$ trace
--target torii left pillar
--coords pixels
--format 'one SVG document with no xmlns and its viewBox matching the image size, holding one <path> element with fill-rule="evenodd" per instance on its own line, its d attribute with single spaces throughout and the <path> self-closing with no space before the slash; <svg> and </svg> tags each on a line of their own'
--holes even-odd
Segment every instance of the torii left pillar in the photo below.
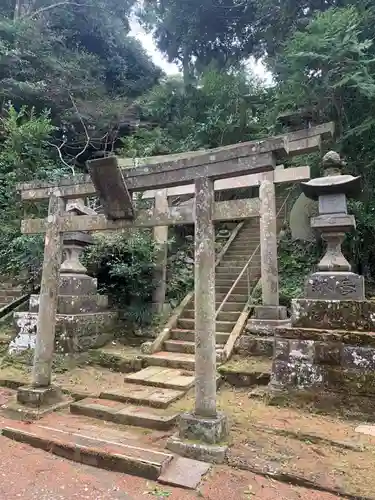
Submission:
<svg viewBox="0 0 375 500">
<path fill-rule="evenodd" d="M 220 462 L 224 461 L 227 448 L 223 443 L 228 438 L 228 425 L 226 416 L 217 411 L 216 400 L 216 384 L 217 380 L 216 365 L 215 293 L 215 244 L 213 218 L 214 196 L 214 185 L 212 180 L 207 178 L 200 178 L 195 181 L 195 378 L 195 408 L 194 413 L 185 413 L 180 416 L 179 431 L 178 435 L 171 438 L 167 445 L 169 449 L 187 457 L 208 461 Z"/>
<path fill-rule="evenodd" d="M 24 407 L 28 418 L 39 418 L 44 414 L 67 405 L 69 401 L 65 399 L 60 389 L 51 384 L 52 368 L 54 349 L 57 306 L 59 283 L 59 274 L 62 257 L 62 234 L 59 227 L 59 218 L 64 214 L 65 204 L 60 195 L 59 190 L 55 190 L 50 197 L 45 240 L 43 269 L 42 274 L 35 350 L 31 385 L 18 388 L 17 394 L 17 402 Z M 18 410 L 22 412 L 22 407 Z"/>
</svg>

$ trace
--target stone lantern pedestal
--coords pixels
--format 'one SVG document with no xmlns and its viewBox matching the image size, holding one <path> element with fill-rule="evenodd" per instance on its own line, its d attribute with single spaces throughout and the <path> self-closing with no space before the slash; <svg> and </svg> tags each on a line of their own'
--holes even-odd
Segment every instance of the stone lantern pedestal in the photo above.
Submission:
<svg viewBox="0 0 375 500">
<path fill-rule="evenodd" d="M 310 395 L 315 400 L 323 401 L 326 397 L 371 396 L 375 396 L 375 302 L 365 300 L 364 281 L 362 277 L 352 272 L 350 264 L 342 254 L 341 245 L 346 232 L 355 228 L 354 216 L 347 214 L 346 198 L 358 196 L 360 189 L 360 178 L 340 174 L 344 164 L 337 153 L 330 152 L 323 158 L 324 177 L 312 180 L 301 185 L 306 197 L 319 200 L 319 215 L 311 220 L 312 228 L 320 233 L 327 245 L 325 253 L 318 265 L 318 269 L 306 279 L 305 298 L 292 300 L 292 327 L 280 327 L 276 329 L 272 370 L 269 391 L 274 397 L 286 392 L 290 395 Z"/>
<path fill-rule="evenodd" d="M 92 243 L 92 236 L 83 232 L 76 232 L 72 233 L 65 233 L 63 241 L 63 259 L 60 270 L 59 293 L 56 320 L 56 327 L 55 348 L 56 352 L 71 353 L 86 351 L 91 348 L 102 346 L 113 338 L 113 333 L 117 320 L 117 313 L 108 311 L 108 297 L 97 293 L 97 280 L 86 274 L 87 270 L 80 261 L 82 253 L 86 247 Z M 19 312 L 14 314 L 14 319 L 17 331 L 17 335 L 9 347 L 9 352 L 18 352 L 35 346 L 36 328 L 39 305 L 39 295 L 31 295 L 28 312 Z M 91 215 L 96 213 L 84 205 L 82 200 L 75 200 L 68 203 L 66 210 L 67 213 L 78 215 Z"/>
</svg>

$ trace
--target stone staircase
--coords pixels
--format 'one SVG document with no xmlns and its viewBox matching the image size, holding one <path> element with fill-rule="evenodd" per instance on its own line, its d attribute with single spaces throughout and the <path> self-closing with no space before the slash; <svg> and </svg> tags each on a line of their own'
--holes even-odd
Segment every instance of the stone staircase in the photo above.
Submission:
<svg viewBox="0 0 375 500">
<path fill-rule="evenodd" d="M 176 423 L 179 414 L 169 407 L 177 400 L 183 397 L 195 384 L 194 301 L 194 294 L 190 293 L 185 301 L 185 305 L 179 312 L 172 328 L 163 330 L 161 334 L 163 341 L 158 343 L 162 347 L 155 352 L 142 355 L 142 363 L 144 368 L 137 372 L 125 375 L 124 386 L 100 394 L 99 398 L 86 398 L 70 405 L 71 413 L 102 419 L 106 421 L 161 430 L 171 429 Z M 234 238 L 230 239 L 216 266 L 216 308 L 220 306 L 251 255 L 253 255 L 248 270 L 233 289 L 218 315 L 216 323 L 216 348 L 219 365 L 224 359 L 222 355 L 226 345 L 233 334 L 239 336 L 245 326 L 249 311 L 248 298 L 260 277 L 259 218 L 254 218 L 243 223 L 237 231 Z M 284 199 L 277 199 L 277 211 L 281 206 Z"/>
<path fill-rule="evenodd" d="M 195 488 L 209 468 L 208 464 L 179 457 L 165 451 L 162 442 L 153 442 L 150 447 L 145 443 L 146 433 L 140 441 L 135 428 L 146 428 L 164 434 L 176 425 L 179 412 L 172 404 L 180 399 L 195 385 L 194 302 L 194 293 L 189 293 L 176 313 L 173 327 L 164 329 L 154 343 L 160 347 L 151 353 L 142 355 L 140 361 L 142 368 L 138 372 L 124 374 L 124 384 L 99 393 L 99 397 L 85 397 L 70 403 L 70 414 L 55 414 L 52 425 L 34 424 L 30 425 L 16 424 L 2 430 L 3 435 L 78 462 L 141 476 L 163 483 Z M 232 336 L 231 354 L 234 343 L 233 331 L 238 337 L 246 325 L 249 312 L 248 299 L 260 276 L 259 219 L 254 218 L 237 227 L 217 260 L 216 271 L 216 307 L 219 308 L 251 255 L 253 255 L 249 269 L 230 293 L 217 318 L 216 325 L 216 346 L 219 364 L 223 359 L 223 354 Z M 271 360 L 266 359 L 259 373 L 263 376 L 268 373 Z M 259 380 L 257 364 L 251 368 L 251 376 Z M 219 373 L 218 381 L 229 374 Z M 277 199 L 279 209 L 284 199 Z M 245 372 L 245 383 L 249 378 Z"/>
<path fill-rule="evenodd" d="M 0 277 L 0 310 L 7 306 L 17 299 L 21 297 L 23 294 L 22 288 L 19 284 L 12 281 L 7 278 Z"/>
</svg>

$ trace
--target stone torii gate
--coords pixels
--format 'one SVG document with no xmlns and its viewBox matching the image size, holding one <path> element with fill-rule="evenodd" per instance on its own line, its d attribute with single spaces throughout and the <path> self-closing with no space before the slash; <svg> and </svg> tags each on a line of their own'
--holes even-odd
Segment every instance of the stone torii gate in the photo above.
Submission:
<svg viewBox="0 0 375 500">
<path fill-rule="evenodd" d="M 185 415 L 181 420 L 180 435 L 185 438 L 202 440 L 214 444 L 225 440 L 227 431 L 226 417 L 217 413 L 216 400 L 215 302 L 215 266 L 214 221 L 237 220 L 259 215 L 259 199 L 246 199 L 218 202 L 214 202 L 214 183 L 227 178 L 258 173 L 266 175 L 261 185 L 261 198 L 264 191 L 264 206 L 268 207 L 266 220 L 271 224 L 275 213 L 273 172 L 277 163 L 288 157 L 315 151 L 320 148 L 322 139 L 332 137 L 333 124 L 326 124 L 280 136 L 272 137 L 262 141 L 244 143 L 202 152 L 190 153 L 186 158 L 121 170 L 116 156 L 89 162 L 90 176 L 62 180 L 58 186 L 40 183 L 25 184 L 20 187 L 22 199 L 35 201 L 49 199 L 48 217 L 44 219 L 31 219 L 22 221 L 22 233 L 27 234 L 46 233 L 35 351 L 31 386 L 20 388 L 17 395 L 19 404 L 43 407 L 48 411 L 59 401 L 60 395 L 58 389 L 51 386 L 51 370 L 54 347 L 56 309 L 63 233 L 81 231 L 87 232 L 113 230 L 130 227 L 156 227 L 190 223 L 195 225 L 195 285 L 196 393 L 194 413 Z M 193 213 L 188 207 L 165 207 L 156 214 L 153 209 L 136 211 L 133 206 L 131 192 L 157 190 L 194 182 L 195 208 Z M 106 215 L 68 215 L 64 213 L 66 200 L 86 197 L 98 194 Z M 268 230 L 268 236 L 261 243 L 272 246 L 272 252 L 261 250 L 268 267 L 277 261 L 276 232 Z"/>
</svg>

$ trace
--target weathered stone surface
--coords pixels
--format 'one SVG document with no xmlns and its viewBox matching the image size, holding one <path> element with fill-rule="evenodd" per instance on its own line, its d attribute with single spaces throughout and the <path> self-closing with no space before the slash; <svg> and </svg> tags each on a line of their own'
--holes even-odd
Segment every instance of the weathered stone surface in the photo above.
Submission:
<svg viewBox="0 0 375 500">
<path fill-rule="evenodd" d="M 214 198 L 214 192 L 213 181 L 206 178 L 195 181 L 195 307 L 195 360 L 196 388 L 195 413 L 203 417 L 216 417 L 216 362 L 215 329 L 215 253 L 214 227 L 212 217 Z"/>
<path fill-rule="evenodd" d="M 36 387 L 46 387 L 50 385 L 52 372 L 52 362 L 54 349 L 59 273 L 62 257 L 62 235 L 59 231 L 59 217 L 63 214 L 65 206 L 64 201 L 60 198 L 61 193 L 56 189 L 51 195 L 49 202 L 47 224 L 47 228 L 45 238 L 43 267 L 40 290 L 40 305 L 37 322 L 36 331 L 34 359 L 32 371 L 32 385 Z"/>
<path fill-rule="evenodd" d="M 168 467 L 158 479 L 158 483 L 191 489 L 196 489 L 201 481 L 203 476 L 210 470 L 211 466 L 204 462 L 181 457 L 175 457 L 170 463 Z"/>
<path fill-rule="evenodd" d="M 341 367 L 326 367 L 324 374 L 324 387 L 326 389 L 338 392 L 343 392 L 350 395 L 357 395 L 359 394 L 373 397 L 375 394 L 375 372 L 365 368 L 361 369 L 352 369 Z"/>
<path fill-rule="evenodd" d="M 210 463 L 220 464 L 225 462 L 228 449 L 228 445 L 211 445 L 204 443 L 195 443 L 182 440 L 177 434 L 168 439 L 166 446 L 167 449 L 175 453 L 184 457 Z"/>
<path fill-rule="evenodd" d="M 316 236 L 310 225 L 310 219 L 318 215 L 318 206 L 317 202 L 306 197 L 307 196 L 302 192 L 294 204 L 290 213 L 289 222 L 293 240 L 312 241 L 316 241 Z"/>
<path fill-rule="evenodd" d="M 374 372 L 375 368 L 375 349 L 371 347 L 347 346 L 343 346 L 342 353 L 341 361 L 343 368 L 356 369 L 363 371 L 369 370 Z"/>
<path fill-rule="evenodd" d="M 295 360 L 294 362 L 275 360 L 272 367 L 271 379 L 269 385 L 271 389 L 276 390 L 292 388 L 300 390 L 311 389 L 318 389 L 322 387 L 324 379 L 322 367 L 305 360 Z"/>
<path fill-rule="evenodd" d="M 216 417 L 210 418 L 206 418 L 188 413 L 180 415 L 179 428 L 179 437 L 184 440 L 194 440 L 209 444 L 218 444 L 224 442 L 228 437 L 229 431 L 227 417 L 223 414 L 217 413 Z"/>
<path fill-rule="evenodd" d="M 168 226 L 158 226 L 153 229 L 154 240 L 158 249 L 155 262 L 154 274 L 153 278 L 155 285 L 153 293 L 153 303 L 155 311 L 159 314 L 163 312 L 166 298 L 166 276 L 167 272 L 168 234 Z M 154 209 L 155 215 L 168 211 L 169 205 L 168 207 L 167 190 L 163 189 L 155 192 L 155 202 Z"/>
<path fill-rule="evenodd" d="M 184 370 L 154 366 L 149 366 L 136 373 L 127 375 L 125 377 L 125 382 L 138 384 L 169 389 L 185 391 L 191 388 L 195 382 L 194 372 L 187 372 Z"/>
<path fill-rule="evenodd" d="M 100 347 L 113 338 L 113 334 L 114 330 L 117 326 L 117 314 L 112 312 L 102 312 L 91 314 L 78 314 L 70 315 L 56 314 L 56 321 L 55 350 L 58 352 L 79 352 L 87 350 L 91 348 Z M 9 352 L 16 352 L 35 347 L 37 317 L 37 313 L 24 312 L 14 313 L 15 325 L 18 333 L 9 346 Z"/>
<path fill-rule="evenodd" d="M 279 300 L 278 272 L 277 249 L 276 207 L 275 188 L 273 181 L 266 179 L 261 182 L 259 190 L 260 208 L 260 235 L 261 257 L 262 291 L 262 306 L 279 306 Z M 268 319 L 280 319 L 273 315 Z"/>
<path fill-rule="evenodd" d="M 321 342 L 317 341 L 319 342 L 314 342 L 315 348 L 315 358 L 314 360 L 316 364 L 333 365 L 341 365 L 342 347 L 343 343 L 339 342 Z"/>
<path fill-rule="evenodd" d="M 310 328 L 331 330 L 352 330 L 375 331 L 375 302 L 371 301 L 359 301 L 349 300 L 345 301 L 331 300 L 294 299 L 292 302 L 292 321 L 294 327 Z"/>
<path fill-rule="evenodd" d="M 32 407 L 37 407 L 46 406 L 50 405 L 55 404 L 63 400 L 63 396 L 62 391 L 57 387 L 51 386 L 43 387 L 39 387 L 23 386 L 18 388 L 17 393 L 17 402 L 24 405 Z"/>
<path fill-rule="evenodd" d="M 165 415 L 165 411 L 154 408 L 141 408 L 138 406 L 134 406 L 111 400 L 87 398 L 71 404 L 70 409 L 72 413 L 100 419 L 126 425 L 131 425 L 161 430 L 167 430 L 175 425 L 177 418 L 177 414 L 170 415 Z"/>
<path fill-rule="evenodd" d="M 289 347 L 290 341 L 281 339 L 276 336 L 274 340 L 274 360 L 282 360 L 286 361 L 288 359 L 289 355 Z"/>
<path fill-rule="evenodd" d="M 326 299 L 333 300 L 365 300 L 364 277 L 356 274 L 347 272 L 318 272 L 311 275 L 307 280 L 305 286 L 305 297 L 308 299 L 317 299 L 322 300 Z"/>
<path fill-rule="evenodd" d="M 61 274 L 59 282 L 59 295 L 77 296 L 82 295 L 97 295 L 97 281 L 96 279 L 86 275 L 68 274 Z"/>
<path fill-rule="evenodd" d="M 279 327 L 288 327 L 292 325 L 290 319 L 280 320 L 271 320 L 273 319 L 265 320 L 261 320 L 254 318 L 250 318 L 247 323 L 246 327 L 246 331 L 255 334 L 261 335 L 265 335 L 273 336 L 277 331 Z"/>
<path fill-rule="evenodd" d="M 77 296 L 59 295 L 57 309 L 58 314 L 79 314 L 100 312 L 104 312 L 108 306 L 108 297 L 104 295 L 100 295 L 79 295 Z M 39 306 L 39 295 L 30 295 L 29 308 L 30 312 L 38 312 Z"/>
<path fill-rule="evenodd" d="M 288 328 L 277 328 L 277 336 L 283 338 L 319 341 L 333 343 L 339 343 L 362 346 L 370 346 L 375 347 L 375 332 L 352 331 L 305 328 L 290 327 Z"/>
<path fill-rule="evenodd" d="M 303 362 L 304 361 L 311 363 L 313 363 L 315 355 L 314 342 L 310 340 L 302 340 L 304 341 L 296 340 L 289 340 L 289 358 L 290 362 L 299 361 Z"/>
<path fill-rule="evenodd" d="M 261 320 L 287 320 L 287 311 L 286 307 L 282 306 L 256 306 L 254 309 L 254 318 Z"/>
<path fill-rule="evenodd" d="M 253 162 L 249 163 L 248 155 L 253 156 L 270 151 L 277 152 L 285 149 L 286 144 L 290 155 L 294 155 L 309 151 L 316 151 L 319 147 L 319 143 L 307 144 L 309 139 L 316 137 L 327 138 L 333 135 L 334 127 L 333 122 L 294 132 L 286 135 L 286 141 L 282 138 L 276 137 L 265 140 L 222 147 L 212 150 L 189 152 L 181 154 L 173 161 L 170 156 L 151 158 L 146 158 L 135 172 L 130 172 L 128 159 L 125 170 L 127 176 L 126 180 L 129 190 L 137 190 L 137 186 L 145 175 L 145 167 L 160 171 L 159 163 L 162 163 L 161 182 L 154 186 L 156 188 L 181 184 L 182 180 L 171 179 L 171 165 L 177 161 L 181 163 L 180 170 L 191 169 L 189 177 L 193 182 L 197 177 L 194 165 L 206 165 L 206 169 L 201 169 L 205 174 L 207 167 L 213 177 L 218 175 L 212 169 L 212 163 L 219 163 L 221 176 L 233 175 L 234 166 L 245 172 L 251 171 L 254 167 Z M 88 175 L 80 175 L 60 180 L 60 186 L 63 196 L 67 198 L 76 198 L 83 196 L 96 195 L 96 190 Z M 20 184 L 18 188 L 21 192 L 23 200 L 40 200 L 49 198 L 51 192 L 54 186 L 47 182 L 36 181 L 36 182 Z M 266 160 L 266 166 L 261 171 L 267 170 L 267 166 L 271 166 L 269 156 Z M 304 146 L 301 150 L 301 140 Z M 153 162 L 158 164 L 152 167 Z M 152 171 L 147 172 L 153 176 Z M 133 173 L 134 177 L 128 177 Z"/>
<path fill-rule="evenodd" d="M 107 441 L 97 435 L 93 436 L 92 427 L 90 434 L 85 428 L 85 431 L 67 432 L 63 430 L 33 425 L 25 430 L 25 428 L 6 427 L 3 431 L 4 436 L 29 445 L 80 463 L 104 469 L 138 476 L 153 480 L 157 480 L 160 474 L 165 471 L 172 459 L 172 455 L 156 450 L 143 448 L 136 446 L 134 440 L 125 439 L 120 436 Z"/>
<path fill-rule="evenodd" d="M 234 354 L 238 354 L 246 356 L 250 355 L 261 356 L 265 356 L 272 357 L 273 353 L 273 339 L 270 337 L 264 337 L 246 334 L 242 334 L 237 340 L 234 347 Z"/>
</svg>

